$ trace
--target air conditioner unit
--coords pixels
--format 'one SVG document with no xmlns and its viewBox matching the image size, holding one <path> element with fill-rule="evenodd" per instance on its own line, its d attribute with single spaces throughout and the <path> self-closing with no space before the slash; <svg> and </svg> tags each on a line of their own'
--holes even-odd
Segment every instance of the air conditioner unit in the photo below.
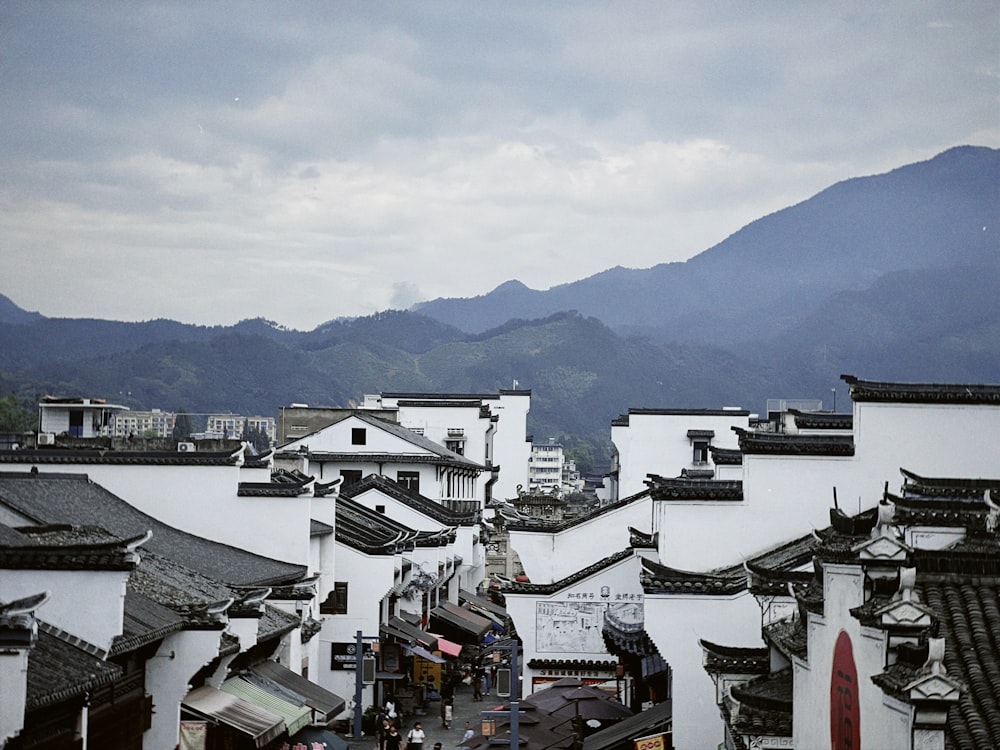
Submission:
<svg viewBox="0 0 1000 750">
<path fill-rule="evenodd" d="M 195 443 L 191 442 L 179 442 L 177 448 L 178 452 L 195 452 L 196 448 Z"/>
<path fill-rule="evenodd" d="M 54 433 L 39 433 L 37 437 L 37 445 L 43 445 L 50 446 L 55 445 L 56 441 L 56 437 Z"/>
</svg>

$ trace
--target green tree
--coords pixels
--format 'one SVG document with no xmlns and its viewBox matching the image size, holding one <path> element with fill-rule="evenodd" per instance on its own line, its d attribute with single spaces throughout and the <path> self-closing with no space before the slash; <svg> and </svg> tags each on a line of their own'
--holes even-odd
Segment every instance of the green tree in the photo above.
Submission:
<svg viewBox="0 0 1000 750">
<path fill-rule="evenodd" d="M 187 439 L 193 431 L 191 419 L 190 415 L 183 411 L 178 412 L 176 417 L 172 435 L 174 439 L 183 440 Z"/>
<path fill-rule="evenodd" d="M 0 432 L 24 432 L 33 430 L 36 426 L 36 419 L 35 412 L 25 402 L 19 401 L 15 394 L 11 393 L 0 398 Z"/>
</svg>

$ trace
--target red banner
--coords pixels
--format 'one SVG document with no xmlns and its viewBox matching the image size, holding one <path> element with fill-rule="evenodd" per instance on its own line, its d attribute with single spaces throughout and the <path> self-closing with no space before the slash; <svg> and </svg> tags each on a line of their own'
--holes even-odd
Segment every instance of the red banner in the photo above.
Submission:
<svg viewBox="0 0 1000 750">
<path fill-rule="evenodd" d="M 836 641 L 831 671 L 830 694 L 830 710 L 831 750 L 860 750 L 860 702 L 859 698 L 857 672 L 853 656 L 853 648 L 849 635 L 841 630 Z"/>
</svg>

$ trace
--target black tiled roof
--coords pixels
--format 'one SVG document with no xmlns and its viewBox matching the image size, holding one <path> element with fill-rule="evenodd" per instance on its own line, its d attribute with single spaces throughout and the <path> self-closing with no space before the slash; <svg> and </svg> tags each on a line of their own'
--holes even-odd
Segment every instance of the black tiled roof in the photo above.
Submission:
<svg viewBox="0 0 1000 750">
<path fill-rule="evenodd" d="M 645 489 L 637 493 L 573 518 L 555 522 L 542 520 L 535 520 L 507 521 L 506 525 L 509 530 L 514 530 L 531 532 L 550 533 L 560 532 L 584 523 L 649 497 L 649 490 Z"/>
<path fill-rule="evenodd" d="M 705 670 L 711 673 L 728 674 L 768 674 L 770 666 L 769 650 L 766 646 L 760 648 L 724 646 L 702 639 L 699 642 L 704 652 L 703 663 Z"/>
<path fill-rule="evenodd" d="M 734 732 L 745 735 L 790 737 L 792 733 L 792 669 L 787 669 L 780 672 L 760 677 L 740 685 L 734 685 L 730 691 L 733 700 L 740 705 L 734 716 L 730 714 L 730 724 Z"/>
<path fill-rule="evenodd" d="M 504 590 L 504 594 L 552 594 L 587 578 L 619 562 L 630 558 L 636 553 L 630 548 L 604 558 L 591 565 L 576 572 L 558 581 L 548 584 L 523 583 L 515 582 L 511 584 Z"/>
<path fill-rule="evenodd" d="M 853 437 L 848 435 L 795 435 L 761 432 L 740 429 L 736 429 L 739 439 L 740 450 L 745 454 L 809 455 L 814 456 L 854 456 L 854 446 Z"/>
<path fill-rule="evenodd" d="M 111 650 L 111 655 L 123 654 L 160 640 L 170 633 L 184 628 L 184 619 L 177 613 L 129 587 L 126 591 L 124 613 L 123 632 L 114 639 Z"/>
<path fill-rule="evenodd" d="M 26 695 L 26 710 L 34 710 L 58 703 L 77 696 L 82 696 L 98 687 L 112 683 L 122 675 L 121 667 L 75 646 L 50 632 L 48 628 L 40 627 L 37 642 L 28 655 L 28 677 Z"/>
<path fill-rule="evenodd" d="M 658 501 L 683 500 L 726 501 L 743 501 L 742 480 L 725 480 L 699 479 L 686 477 L 676 478 L 666 478 L 653 474 L 649 474 L 646 483 L 650 489 L 650 494 L 653 500 Z"/>
<path fill-rule="evenodd" d="M 305 567 L 271 559 L 234 547 L 205 539 L 172 527 L 140 511 L 81 474 L 0 472 L 0 506 L 6 506 L 39 524 L 69 524 L 83 526 L 98 526 L 125 540 L 152 530 L 153 536 L 142 548 L 181 560 L 188 567 L 206 576 L 233 585 L 254 586 L 289 583 L 301 579 L 306 571 Z"/>
<path fill-rule="evenodd" d="M 457 511 L 409 490 L 398 483 L 382 475 L 371 474 L 341 490 L 340 498 L 352 499 L 371 489 L 376 489 L 425 515 L 439 523 L 451 526 L 468 526 L 477 523 L 479 519 L 479 513 L 466 513 Z"/>
<path fill-rule="evenodd" d="M 709 450 L 712 456 L 713 462 L 718 465 L 741 465 L 743 453 L 738 449 L 732 449 L 713 446 L 709 446 Z"/>
<path fill-rule="evenodd" d="M 239 462 L 242 451 L 209 452 L 205 451 L 185 452 L 120 451 L 104 449 L 68 448 L 53 447 L 12 451 L 0 451 L 0 464 L 35 465 L 91 465 L 95 464 L 114 465 L 234 466 Z"/>
<path fill-rule="evenodd" d="M 337 521 L 335 531 L 337 541 L 367 554 L 394 554 L 402 549 L 412 547 L 416 535 L 415 531 L 394 521 L 387 516 L 370 509 L 341 495 L 337 502 Z"/>
<path fill-rule="evenodd" d="M 744 590 L 747 585 L 747 576 L 742 566 L 734 566 L 707 572 L 699 572 L 685 571 L 660 564 L 644 558 L 642 564 L 641 583 L 646 594 L 685 594 L 730 595 Z"/>
<path fill-rule="evenodd" d="M 777 621 L 767 625 L 763 629 L 764 639 L 789 659 L 793 657 L 806 661 L 808 649 L 808 634 L 799 617 L 798 618 Z"/>
<path fill-rule="evenodd" d="M 145 535 L 133 540 L 122 540 L 96 527 L 75 527 L 60 525 L 21 529 L 20 533 L 23 543 L 9 545 L 0 540 L 0 569 L 43 570 L 111 570 L 128 571 L 134 569 L 138 561 L 136 554 L 129 548 L 129 544 L 143 539 Z M 9 529 L 6 538 L 10 539 Z"/>
<path fill-rule="evenodd" d="M 851 398 L 854 402 L 940 403 L 992 405 L 1000 405 L 1000 385 L 966 384 L 899 383 L 861 380 L 853 375 L 841 375 L 841 379 L 849 385 Z"/>
<path fill-rule="evenodd" d="M 853 414 L 847 414 L 824 412 L 806 412 L 790 409 L 789 411 L 793 416 L 797 428 L 803 429 L 849 430 L 853 428 Z"/>
</svg>

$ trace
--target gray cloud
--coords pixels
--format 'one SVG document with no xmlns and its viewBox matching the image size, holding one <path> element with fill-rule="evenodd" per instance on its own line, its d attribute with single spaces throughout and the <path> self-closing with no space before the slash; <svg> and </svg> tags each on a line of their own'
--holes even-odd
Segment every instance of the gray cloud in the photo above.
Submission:
<svg viewBox="0 0 1000 750">
<path fill-rule="evenodd" d="M 808 197 L 836 180 L 883 171 L 963 143 L 1000 146 L 997 14 L 993 3 L 786 4 L 670 3 L 334 3 L 211 5 L 178 1 L 153 4 L 8 2 L 0 34 L 0 98 L 5 144 L 0 153 L 0 292 L 43 314 L 224 323 L 259 314 L 298 328 L 440 296 L 479 294 L 512 277 L 540 289 L 618 265 L 641 267 L 691 257 L 757 217 Z"/>
</svg>

